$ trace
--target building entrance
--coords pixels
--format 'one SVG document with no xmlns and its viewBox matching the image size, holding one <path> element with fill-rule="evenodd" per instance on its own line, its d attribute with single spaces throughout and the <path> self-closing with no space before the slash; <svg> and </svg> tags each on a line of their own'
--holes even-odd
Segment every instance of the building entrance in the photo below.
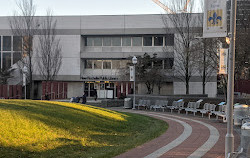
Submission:
<svg viewBox="0 0 250 158">
<path fill-rule="evenodd" d="M 115 83 L 113 82 L 105 81 L 101 82 L 103 81 L 97 81 L 95 82 L 85 82 L 84 85 L 84 90 L 85 94 L 89 97 L 94 97 L 94 90 L 98 91 L 97 92 L 98 99 L 99 98 L 114 98 L 118 97 L 116 96 L 116 92 Z"/>
</svg>

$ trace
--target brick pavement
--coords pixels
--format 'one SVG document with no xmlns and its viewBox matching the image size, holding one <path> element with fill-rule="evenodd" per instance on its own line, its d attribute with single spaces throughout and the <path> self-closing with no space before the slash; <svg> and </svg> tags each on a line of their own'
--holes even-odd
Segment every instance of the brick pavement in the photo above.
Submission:
<svg viewBox="0 0 250 158">
<path fill-rule="evenodd" d="M 152 117 L 160 119 L 165 121 L 170 125 L 167 131 L 159 137 L 144 144 L 128 151 L 120 155 L 116 156 L 116 158 L 137 158 L 152 157 L 170 158 L 168 157 L 180 158 L 187 157 L 193 153 L 205 143 L 212 144 L 212 149 L 205 147 L 200 150 L 204 158 L 215 158 L 224 157 L 225 141 L 226 128 L 226 124 L 219 121 L 218 120 L 203 118 L 196 116 L 180 114 L 175 113 L 171 114 L 168 112 L 158 112 L 135 110 L 127 110 L 119 108 L 113 108 L 113 110 L 118 110 L 118 111 L 138 113 L 145 115 L 149 115 Z M 177 119 L 183 122 L 192 127 L 192 132 L 190 136 L 186 139 L 182 141 L 179 145 L 175 147 L 170 150 L 166 150 L 167 152 L 159 156 L 157 153 L 159 150 L 161 153 L 165 145 L 166 149 L 169 144 L 173 143 L 184 131 L 184 127 L 179 123 L 170 119 L 172 118 Z M 218 141 L 214 142 L 208 141 L 211 136 L 209 130 L 207 126 L 211 126 L 218 131 Z M 235 139 L 235 150 L 240 144 L 240 136 L 236 132 L 234 133 Z M 153 154 L 156 153 L 156 155 Z"/>
</svg>

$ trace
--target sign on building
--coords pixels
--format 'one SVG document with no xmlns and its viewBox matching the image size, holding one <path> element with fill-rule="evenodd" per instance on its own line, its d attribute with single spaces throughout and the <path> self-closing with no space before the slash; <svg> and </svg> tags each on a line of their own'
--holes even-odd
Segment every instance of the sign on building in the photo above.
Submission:
<svg viewBox="0 0 250 158">
<path fill-rule="evenodd" d="M 130 81 L 134 81 L 134 66 L 130 66 Z"/>
<path fill-rule="evenodd" d="M 227 74 L 227 67 L 228 53 L 228 49 L 220 49 L 220 59 L 219 70 L 219 74 Z"/>
<path fill-rule="evenodd" d="M 227 20 L 226 1 L 228 0 L 204 0 L 204 9 L 203 36 L 204 38 L 221 37 L 226 37 L 227 35 Z"/>
</svg>

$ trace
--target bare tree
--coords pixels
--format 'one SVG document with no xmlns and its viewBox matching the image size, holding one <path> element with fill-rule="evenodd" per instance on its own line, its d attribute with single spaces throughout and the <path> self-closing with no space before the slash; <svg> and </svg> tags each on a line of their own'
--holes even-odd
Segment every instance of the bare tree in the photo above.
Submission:
<svg viewBox="0 0 250 158">
<path fill-rule="evenodd" d="M 47 14 L 47 15 L 43 20 L 40 25 L 41 31 L 39 31 L 38 41 L 38 45 L 36 48 L 36 52 L 38 69 L 44 81 L 53 81 L 58 73 L 60 69 L 62 60 L 61 49 L 60 41 L 61 40 L 56 37 L 56 31 L 57 21 L 53 19 L 53 17 L 51 13 L 48 9 Z"/>
<path fill-rule="evenodd" d="M 219 49 L 219 41 L 217 38 L 213 39 L 212 38 L 208 39 L 205 38 L 201 39 L 200 39 L 198 43 L 195 45 L 195 49 L 197 52 L 197 62 L 196 60 L 198 72 L 202 79 L 202 86 L 203 94 L 205 94 L 206 87 L 206 83 L 210 81 L 214 76 L 215 78 L 217 73 L 218 67 L 218 57 L 217 53 Z"/>
<path fill-rule="evenodd" d="M 162 16 L 163 21 L 166 27 L 165 26 L 167 35 L 169 32 L 169 28 L 173 27 L 176 33 L 175 35 L 174 42 L 175 40 L 174 49 L 174 66 L 175 78 L 180 80 L 185 83 L 186 90 L 186 94 L 189 94 L 189 83 L 191 78 L 197 71 L 196 60 L 197 54 L 194 47 L 193 46 L 197 40 L 196 38 L 197 34 L 202 27 L 201 18 L 202 18 L 200 14 L 192 14 L 194 3 L 189 4 L 189 6 L 187 10 L 189 13 L 183 12 L 180 13 L 183 9 L 186 4 L 186 0 L 177 0 L 179 1 L 174 1 L 169 8 L 176 14 L 166 14 Z"/>
<path fill-rule="evenodd" d="M 13 16 L 9 19 L 9 24 L 11 28 L 13 35 L 21 37 L 22 41 L 22 50 L 23 56 L 21 60 L 20 61 L 21 64 L 18 66 L 22 69 L 25 65 L 28 69 L 28 73 L 27 73 L 29 88 L 30 94 L 30 98 L 33 99 L 34 95 L 34 85 L 32 76 L 33 72 L 33 57 L 32 59 L 33 53 L 33 47 L 32 49 L 34 35 L 37 33 L 38 26 L 38 21 L 35 17 L 36 8 L 34 4 L 33 5 L 33 0 L 18 0 L 20 1 L 16 1 L 16 3 L 18 7 L 18 11 L 15 11 Z"/>
</svg>

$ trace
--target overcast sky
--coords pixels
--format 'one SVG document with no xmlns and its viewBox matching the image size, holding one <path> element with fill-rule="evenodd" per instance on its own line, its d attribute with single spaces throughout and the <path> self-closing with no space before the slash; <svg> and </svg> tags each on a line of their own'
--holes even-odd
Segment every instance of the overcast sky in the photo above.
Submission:
<svg viewBox="0 0 250 158">
<path fill-rule="evenodd" d="M 165 11 L 157 5 L 151 0 L 34 0 L 37 8 L 36 15 L 46 15 L 46 9 L 49 8 L 53 10 L 53 15 L 113 15 L 136 14 L 161 14 Z M 0 16 L 9 16 L 13 15 L 13 12 L 16 8 L 16 0 L 0 0 Z M 164 0 L 161 1 L 164 2 Z M 193 0 L 196 1 L 198 0 Z"/>
</svg>

